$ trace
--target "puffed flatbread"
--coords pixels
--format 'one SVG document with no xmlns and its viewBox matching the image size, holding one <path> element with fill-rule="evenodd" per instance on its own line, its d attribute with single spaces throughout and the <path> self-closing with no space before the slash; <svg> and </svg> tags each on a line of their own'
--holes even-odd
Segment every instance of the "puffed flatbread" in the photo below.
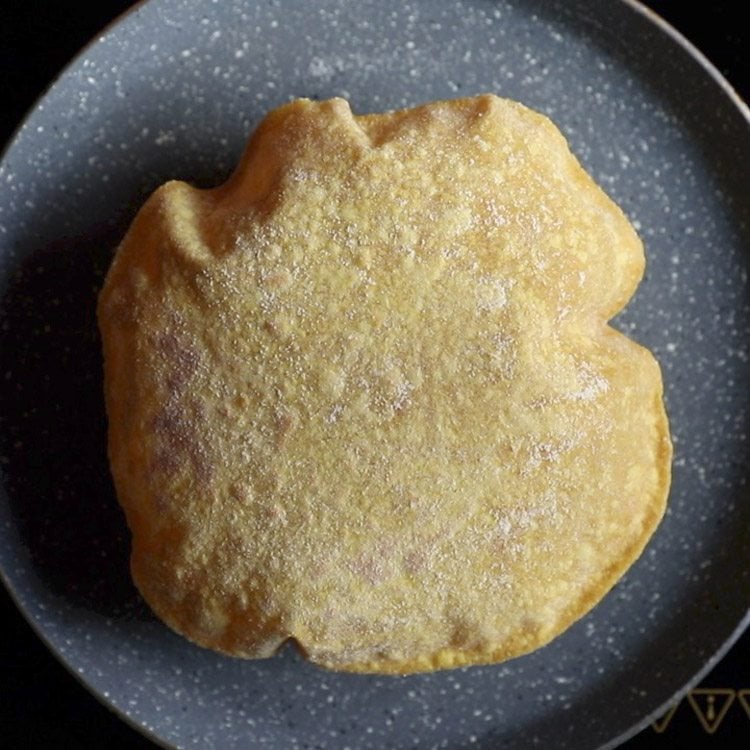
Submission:
<svg viewBox="0 0 750 750">
<path fill-rule="evenodd" d="M 269 657 L 291 639 L 312 662 L 336 670 L 403 673 L 506 660 L 544 645 L 590 609 L 637 558 L 663 515 L 669 483 L 671 449 L 659 368 L 652 354 L 606 324 L 632 296 L 645 267 L 642 245 L 625 216 L 581 168 L 552 122 L 519 104 L 487 95 L 377 115 L 353 116 L 345 100 L 295 101 L 270 113 L 255 132 L 236 171 L 224 185 L 207 191 L 170 181 L 148 198 L 117 252 L 100 297 L 111 469 L 133 538 L 132 575 L 144 598 L 165 623 L 197 644 L 242 657 Z"/>
</svg>

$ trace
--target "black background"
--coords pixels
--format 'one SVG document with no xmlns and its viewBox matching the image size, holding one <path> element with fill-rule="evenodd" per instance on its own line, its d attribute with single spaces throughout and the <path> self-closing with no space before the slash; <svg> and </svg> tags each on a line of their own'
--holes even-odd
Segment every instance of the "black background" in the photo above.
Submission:
<svg viewBox="0 0 750 750">
<path fill-rule="evenodd" d="M 0 641 L 0 748 L 68 748 L 84 750 L 106 747 L 130 750 L 155 747 L 113 715 L 83 688 L 55 659 L 33 633 L 0 586 L 0 619 L 4 626 Z M 0 0 L 0 145 L 5 143 L 31 106 L 65 64 L 106 25 L 132 4 L 127 0 L 102 0 L 93 3 L 71 2 Z M 749 631 L 702 682 L 701 689 L 747 690 L 748 712 L 736 697 L 715 733 L 705 731 L 688 701 L 683 699 L 662 734 L 648 728 L 623 746 L 627 750 L 640 750 L 695 747 L 728 750 L 750 747 L 750 635 Z M 744 4 L 734 0 L 697 4 L 676 0 L 651 0 L 645 4 L 664 17 L 712 61 L 746 100 L 750 94 L 750 75 L 747 50 L 747 25 L 742 17 Z"/>
</svg>

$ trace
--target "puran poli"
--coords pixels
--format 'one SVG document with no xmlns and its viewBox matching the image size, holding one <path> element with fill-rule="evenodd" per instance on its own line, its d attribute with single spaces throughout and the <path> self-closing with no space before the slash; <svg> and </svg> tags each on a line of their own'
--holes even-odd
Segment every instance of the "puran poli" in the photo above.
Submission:
<svg viewBox="0 0 750 750">
<path fill-rule="evenodd" d="M 336 670 L 405 673 L 504 660 L 540 648 L 590 609 L 638 557 L 664 513 L 670 478 L 671 447 L 658 364 L 650 353 L 607 324 L 630 299 L 644 271 L 643 246 L 623 213 L 586 174 L 551 121 L 517 103 L 486 95 L 377 115 L 353 116 L 345 100 L 295 101 L 270 113 L 255 132 L 233 176 L 219 188 L 200 190 L 178 181 L 161 186 L 142 207 L 117 252 L 100 297 L 98 313 L 104 348 L 110 461 L 118 497 L 132 531 L 132 577 L 150 606 L 170 627 L 200 645 L 245 658 L 268 657 L 290 638 L 312 662 Z"/>
</svg>

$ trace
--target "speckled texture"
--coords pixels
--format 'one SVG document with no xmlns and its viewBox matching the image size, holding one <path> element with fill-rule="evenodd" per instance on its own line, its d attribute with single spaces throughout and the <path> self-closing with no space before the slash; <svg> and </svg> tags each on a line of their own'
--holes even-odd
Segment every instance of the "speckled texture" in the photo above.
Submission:
<svg viewBox="0 0 750 750">
<path fill-rule="evenodd" d="M 744 168 L 750 151 L 747 122 L 734 103 L 689 54 L 626 5 L 607 4 L 606 19 L 598 2 L 375 2 L 258 3 L 155 0 L 139 8 L 82 55 L 48 94 L 9 149 L 0 167 L 0 243 L 2 387 L 0 450 L 6 495 L 0 505 L 0 562 L 21 604 L 49 643 L 95 692 L 167 745 L 183 747 L 452 748 L 594 747 L 616 743 L 698 675 L 746 617 L 750 595 L 748 384 L 750 380 L 750 299 Z M 506 665 L 402 678 L 326 674 L 289 652 L 268 662 L 237 662 L 191 647 L 154 620 L 133 590 L 127 574 L 127 534 L 113 495 L 106 465 L 99 348 L 94 319 L 94 298 L 114 245 L 148 191 L 169 177 L 215 185 L 232 169 L 248 133 L 266 111 L 293 96 L 347 96 L 357 111 L 373 111 L 484 90 L 515 98 L 548 114 L 564 130 L 579 158 L 640 228 L 649 260 L 647 276 L 619 326 L 654 351 L 662 362 L 676 449 L 670 511 L 644 556 L 602 604 L 552 645 Z M 302 27 L 310 37 L 304 45 L 294 41 Z"/>
</svg>

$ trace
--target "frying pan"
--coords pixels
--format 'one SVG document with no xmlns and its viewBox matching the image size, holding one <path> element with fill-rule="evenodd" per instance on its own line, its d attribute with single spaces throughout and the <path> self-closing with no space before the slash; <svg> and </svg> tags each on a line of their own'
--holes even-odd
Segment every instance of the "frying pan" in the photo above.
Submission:
<svg viewBox="0 0 750 750">
<path fill-rule="evenodd" d="M 0 500 L 0 568 L 9 591 L 38 634 L 90 691 L 153 740 L 168 747 L 479 747 L 614 747 L 642 727 L 705 674 L 748 623 L 750 552 L 747 470 L 749 454 L 750 310 L 746 168 L 750 147 L 747 110 L 704 60 L 635 3 L 454 0 L 273 2 L 152 0 L 139 5 L 82 52 L 39 102 L 9 145 L 0 163 L 0 303 L 2 496 Z M 547 648 L 505 664 L 400 678 L 331 674 L 308 665 L 291 651 L 264 662 L 234 661 L 193 647 L 161 626 L 137 596 L 127 572 L 128 534 L 113 494 L 106 461 L 100 349 L 94 318 L 95 297 L 115 245 L 144 197 L 165 179 L 178 178 L 206 187 L 226 178 L 252 128 L 268 110 L 293 96 L 347 96 L 356 112 L 375 111 L 483 91 L 515 98 L 549 115 L 561 127 L 581 161 L 633 220 L 647 246 L 648 272 L 634 300 L 615 324 L 654 351 L 662 364 L 675 446 L 674 476 L 668 514 L 643 556 L 598 607 Z"/>
</svg>

